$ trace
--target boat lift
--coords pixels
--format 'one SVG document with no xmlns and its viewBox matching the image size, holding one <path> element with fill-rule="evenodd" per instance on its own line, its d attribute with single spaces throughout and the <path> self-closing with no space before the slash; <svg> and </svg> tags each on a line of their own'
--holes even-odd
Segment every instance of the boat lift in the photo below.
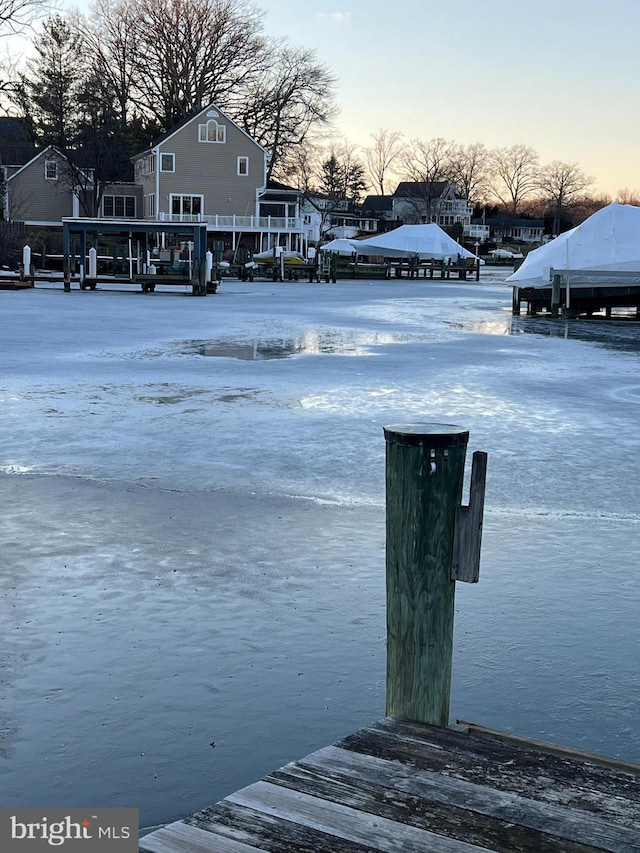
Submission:
<svg viewBox="0 0 640 853">
<path fill-rule="evenodd" d="M 129 252 L 129 275 L 126 281 L 140 283 L 143 291 L 153 291 L 157 285 L 191 284 L 193 295 L 206 295 L 208 291 L 207 246 L 207 225 L 203 222 L 187 222 L 171 223 L 152 220 L 113 220 L 81 218 L 63 219 L 63 271 L 65 292 L 70 292 L 71 288 L 72 246 L 72 238 L 77 237 L 79 241 L 79 283 L 81 289 L 95 289 L 97 278 L 96 270 L 86 271 L 87 249 L 87 235 L 116 234 L 128 240 Z M 163 235 L 162 244 L 166 234 L 179 237 L 185 242 L 191 242 L 193 246 L 190 269 L 188 277 L 154 272 L 152 265 L 143 265 L 143 270 L 133 270 L 133 239 L 140 241 L 140 252 L 143 258 L 149 258 L 151 235 Z"/>
</svg>

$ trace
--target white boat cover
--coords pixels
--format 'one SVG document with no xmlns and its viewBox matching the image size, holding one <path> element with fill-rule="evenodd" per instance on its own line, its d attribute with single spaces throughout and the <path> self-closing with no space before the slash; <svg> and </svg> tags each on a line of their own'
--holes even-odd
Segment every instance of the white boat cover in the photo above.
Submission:
<svg viewBox="0 0 640 853">
<path fill-rule="evenodd" d="M 323 252 L 330 252 L 349 256 L 355 254 L 359 251 L 358 246 L 358 241 L 352 241 L 345 238 L 337 238 L 319 247 L 319 250 Z"/>
<path fill-rule="evenodd" d="M 557 270 L 589 270 L 610 271 L 612 275 L 611 281 L 607 279 L 605 285 L 640 283 L 640 207 L 613 203 L 599 210 L 577 227 L 558 236 L 551 242 L 529 253 L 520 268 L 505 280 L 523 287 L 550 287 L 551 268 Z M 571 284 L 605 284 L 603 277 L 571 276 Z M 615 271 L 638 271 L 638 282 L 628 277 L 615 281 Z"/>
<path fill-rule="evenodd" d="M 280 261 L 280 257 L 283 256 L 285 264 L 305 264 L 305 258 L 299 252 L 293 251 L 285 251 L 276 246 L 276 251 L 272 249 L 253 254 L 253 261 L 262 264 L 268 264 Z"/>
<path fill-rule="evenodd" d="M 421 260 L 433 259 L 440 260 L 456 260 L 460 257 L 465 258 L 475 258 L 475 256 L 458 243 L 436 224 L 425 224 L 421 225 L 404 225 L 384 234 L 364 240 L 355 241 L 358 253 L 363 255 L 402 258 L 408 258 L 417 256 Z"/>
</svg>

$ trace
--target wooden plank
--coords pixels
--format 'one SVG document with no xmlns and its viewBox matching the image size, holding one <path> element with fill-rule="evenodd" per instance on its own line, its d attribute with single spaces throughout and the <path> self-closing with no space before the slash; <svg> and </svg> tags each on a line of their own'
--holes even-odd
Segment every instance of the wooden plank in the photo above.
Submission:
<svg viewBox="0 0 640 853">
<path fill-rule="evenodd" d="M 517 826 L 507 821 L 477 813 L 465 808 L 437 803 L 394 788 L 390 789 L 382 784 L 380 779 L 363 781 L 346 773 L 325 771 L 315 767 L 306 767 L 303 762 L 289 765 L 269 775 L 265 780 L 366 812 L 473 844 L 512 853 L 557 853 L 561 843 L 563 853 L 592 853 L 593 847 L 553 837 L 525 826 Z"/>
<path fill-rule="evenodd" d="M 640 764 L 568 747 L 526 737 L 509 732 L 505 732 L 458 719 L 457 724 L 465 729 L 467 734 L 476 734 L 506 743 L 534 749 L 575 760 L 596 764 L 625 773 L 640 776 Z"/>
<path fill-rule="evenodd" d="M 605 818 L 619 820 L 628 825 L 640 824 L 640 776 L 593 763 L 580 762 L 552 753 L 471 735 L 461 736 L 449 729 L 424 726 L 406 721 L 384 720 L 367 729 L 359 731 L 340 742 L 338 746 L 390 760 L 402 761 L 420 769 L 447 771 L 450 766 L 462 778 L 472 781 L 480 780 L 501 790 L 507 790 L 534 798 L 558 802 L 559 797 L 579 808 L 583 799 L 585 808 Z"/>
<path fill-rule="evenodd" d="M 368 849 L 385 853 L 396 853 L 400 851 L 428 851 L 432 853 L 486 853 L 489 848 L 481 847 L 441 836 L 393 821 L 364 813 L 299 792 L 261 781 L 227 797 L 225 801 L 256 810 L 282 820 L 298 823 L 318 830 L 327 834 L 365 845 Z"/>
<path fill-rule="evenodd" d="M 262 851 L 270 853 L 317 853 L 317 851 L 331 851 L 331 853 L 370 853 L 371 847 L 292 821 L 279 819 L 256 809 L 239 806 L 226 799 L 210 809 L 206 810 L 190 820 L 197 819 L 199 827 L 225 837 L 236 837 L 248 840 Z"/>
<path fill-rule="evenodd" d="M 470 487 L 470 500 L 468 506 L 457 506 L 455 513 L 454 538 L 451 571 L 451 579 L 475 584 L 479 579 L 480 560 L 487 465 L 487 452 L 475 451 L 472 458 L 472 469 Z"/>
<path fill-rule="evenodd" d="M 140 839 L 139 850 L 145 853 L 255 853 L 261 849 L 250 845 L 230 839 L 218 836 L 197 827 L 179 821 L 170 824 Z"/>
<path fill-rule="evenodd" d="M 299 762 L 305 767 L 346 774 L 359 779 L 364 784 L 380 784 L 442 805 L 468 809 L 484 815 L 527 827 L 553 836 L 616 853 L 640 853 L 640 841 L 637 822 L 632 828 L 616 825 L 580 809 L 560 806 L 461 779 L 454 776 L 406 766 L 395 761 L 378 758 L 366 754 L 354 753 L 335 747 L 328 747 Z M 450 773 L 456 772 L 452 765 Z"/>
<path fill-rule="evenodd" d="M 550 279 L 557 275 L 564 277 L 574 275 L 584 275 L 593 277 L 610 278 L 640 278 L 640 270 L 636 271 L 629 270 L 577 269 L 562 268 L 562 269 L 551 268 L 550 273 Z"/>
</svg>

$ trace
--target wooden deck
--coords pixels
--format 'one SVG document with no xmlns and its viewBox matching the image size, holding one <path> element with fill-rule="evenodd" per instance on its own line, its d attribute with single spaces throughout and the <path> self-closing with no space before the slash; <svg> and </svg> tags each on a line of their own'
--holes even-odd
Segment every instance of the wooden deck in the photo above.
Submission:
<svg viewBox="0 0 640 853">
<path fill-rule="evenodd" d="M 281 769 L 183 821 L 175 822 L 141 839 L 140 850 L 149 853 L 252 853 L 256 851 L 352 853 L 383 851 L 398 853 L 480 853 L 487 850 L 503 853 L 587 853 L 591 851 L 640 852 L 640 767 L 465 725 L 440 728 L 388 718 Z"/>
<path fill-rule="evenodd" d="M 19 291 L 35 287 L 34 286 L 34 282 L 32 277 L 28 279 L 23 280 L 13 277 L 0 277 L 0 290 L 15 291 Z"/>
</svg>

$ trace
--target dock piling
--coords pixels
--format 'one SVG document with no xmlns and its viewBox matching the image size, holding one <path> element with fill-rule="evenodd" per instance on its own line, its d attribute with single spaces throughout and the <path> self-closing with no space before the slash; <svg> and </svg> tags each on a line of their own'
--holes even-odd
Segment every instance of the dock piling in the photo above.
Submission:
<svg viewBox="0 0 640 853">
<path fill-rule="evenodd" d="M 428 423 L 385 427 L 386 449 L 386 514 L 387 534 L 386 557 L 387 609 L 387 714 L 433 725 L 446 726 L 449 721 L 454 612 L 455 577 L 477 580 L 477 566 L 464 578 L 454 572 L 454 545 L 456 518 L 461 506 L 466 451 L 469 434 L 464 428 L 447 424 Z M 486 455 L 480 454 L 485 458 L 476 460 L 476 499 L 466 518 L 477 532 L 464 534 L 465 551 L 479 556 Z"/>
</svg>

